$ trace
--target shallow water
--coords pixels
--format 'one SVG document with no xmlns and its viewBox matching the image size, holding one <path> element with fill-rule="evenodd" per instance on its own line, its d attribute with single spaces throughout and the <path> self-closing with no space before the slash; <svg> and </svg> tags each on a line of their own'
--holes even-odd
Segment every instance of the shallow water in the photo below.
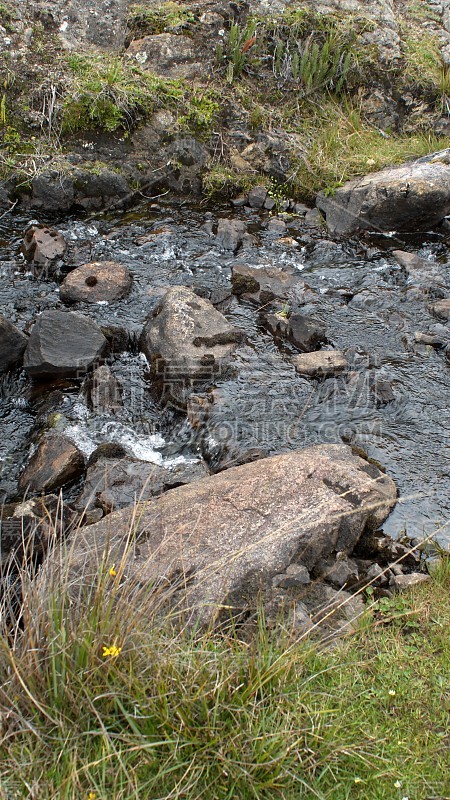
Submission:
<svg viewBox="0 0 450 800">
<path fill-rule="evenodd" d="M 123 326 L 129 333 L 129 351 L 115 355 L 110 366 L 124 388 L 124 406 L 115 417 L 92 415 L 75 380 L 44 391 L 32 386 L 23 373 L 3 377 L 0 387 L 1 417 L 0 463 L 3 499 L 15 498 L 17 477 L 33 446 L 33 434 L 47 422 L 69 435 L 88 456 L 100 441 L 118 442 L 135 458 L 169 466 L 176 459 L 197 459 L 205 446 L 211 454 L 226 443 L 230 457 L 241 447 L 261 447 L 270 455 L 314 443 L 346 441 L 360 447 L 381 464 L 397 483 L 400 496 L 398 504 L 383 529 L 395 537 L 404 531 L 411 537 L 436 534 L 444 542 L 450 541 L 450 410 L 449 406 L 450 370 L 444 351 L 414 344 L 414 331 L 426 332 L 438 322 L 428 309 L 431 299 L 450 295 L 449 248 L 444 235 L 432 234 L 424 238 L 379 236 L 370 240 L 337 243 L 327 240 L 322 233 L 304 229 L 298 219 L 288 220 L 288 234 L 298 242 L 298 248 L 282 244 L 264 229 L 265 220 L 255 213 L 244 215 L 256 237 L 255 246 L 234 256 L 217 248 L 210 228 L 227 212 L 207 213 L 179 207 L 165 208 L 146 207 L 129 214 L 52 221 L 68 240 L 69 249 L 61 272 L 91 260 L 117 260 L 128 266 L 134 278 L 130 295 L 119 303 L 71 306 L 103 325 Z M 205 290 L 229 289 L 232 262 L 293 267 L 306 286 L 304 311 L 326 322 L 329 344 L 346 352 L 352 374 L 317 382 L 297 375 L 289 359 L 293 349 L 279 346 L 262 327 L 256 309 L 231 298 L 224 311 L 231 322 L 246 333 L 247 339 L 236 351 L 234 376 L 220 375 L 215 383 L 221 401 L 210 417 L 207 440 L 199 442 L 179 408 L 161 408 L 152 391 L 147 362 L 137 347 L 139 332 L 165 286 L 177 284 L 201 287 Z M 7 216 L 0 221 L 0 312 L 24 330 L 44 309 L 60 307 L 58 280 L 32 277 L 19 252 L 21 234 L 32 218 Z M 413 251 L 428 259 L 438 279 L 410 279 L 390 254 L 395 248 Z M 373 378 L 390 380 L 396 400 L 379 407 L 370 387 Z"/>
</svg>

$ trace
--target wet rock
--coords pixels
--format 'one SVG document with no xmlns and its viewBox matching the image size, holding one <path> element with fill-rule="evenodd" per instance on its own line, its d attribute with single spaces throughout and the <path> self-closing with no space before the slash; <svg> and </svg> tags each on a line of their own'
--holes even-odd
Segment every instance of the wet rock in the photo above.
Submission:
<svg viewBox="0 0 450 800">
<path fill-rule="evenodd" d="M 438 301 L 434 303 L 431 307 L 432 312 L 438 317 L 446 320 L 450 320 L 450 298 L 446 298 Z"/>
<path fill-rule="evenodd" d="M 106 521 L 81 529 L 64 550 L 70 554 L 71 591 L 86 590 L 98 577 L 98 569 L 108 549 L 108 561 L 119 562 L 123 557 L 125 580 L 147 587 L 155 581 L 168 590 L 168 599 L 179 612 L 186 611 L 191 620 L 206 624 L 244 611 L 272 592 L 272 579 L 292 565 L 312 569 L 318 561 L 337 551 L 351 552 L 366 527 L 379 525 L 396 502 L 395 484 L 382 473 L 368 474 L 367 464 L 344 445 L 321 445 L 255 462 L 175 489 L 145 503 L 136 517 L 135 508 L 114 512 Z M 131 521 L 139 547 L 124 553 Z M 39 580 L 45 581 L 45 566 Z M 147 591 L 146 599 L 151 609 L 151 599 Z M 54 558 L 46 566 L 51 569 Z"/>
<path fill-rule="evenodd" d="M 81 475 L 84 469 L 84 458 L 80 450 L 67 438 L 59 434 L 50 433 L 44 436 L 19 479 L 19 489 L 23 492 L 46 492 L 56 489 L 77 478 Z"/>
<path fill-rule="evenodd" d="M 24 366 L 27 372 L 36 379 L 61 376 L 70 377 L 80 377 L 104 353 L 106 346 L 106 340 L 98 326 L 90 319 L 77 313 L 49 310 L 42 313 L 32 328 L 24 358 Z"/>
<path fill-rule="evenodd" d="M 0 314 L 0 373 L 7 370 L 22 361 L 23 354 L 27 346 L 28 339 L 23 333 L 4 317 Z"/>
<path fill-rule="evenodd" d="M 254 267 L 243 263 L 239 263 L 232 266 L 232 285 L 233 293 L 240 298 L 253 302 L 259 305 L 264 305 L 277 298 L 286 299 L 291 296 L 300 299 L 304 288 L 303 282 L 292 269 L 282 269 L 270 266 Z"/>
<path fill-rule="evenodd" d="M 348 366 L 347 361 L 342 351 L 328 351 L 322 350 L 322 351 L 303 353 L 292 358 L 292 362 L 295 368 L 298 373 L 312 377 L 325 377 L 340 374 L 346 370 Z"/>
<path fill-rule="evenodd" d="M 269 222 L 267 226 L 268 232 L 275 234 L 284 234 L 286 230 L 286 223 L 281 219 L 277 217 L 273 217 Z"/>
<path fill-rule="evenodd" d="M 23 202 L 30 207 L 52 212 L 66 212 L 78 207 L 87 210 L 97 210 L 114 205 L 130 196 L 131 190 L 125 177 L 112 169 L 106 168 L 94 173 L 86 169 L 73 168 L 62 176 L 60 170 L 49 170 L 33 179 L 31 185 L 31 195 L 24 194 L 22 198 Z"/>
<path fill-rule="evenodd" d="M 26 259 L 32 266 L 34 271 L 41 275 L 45 271 L 52 275 L 58 265 L 54 263 L 62 258 L 67 248 L 67 244 L 62 234 L 55 229 L 42 225 L 32 225 L 25 233 L 23 241 L 22 250 Z"/>
<path fill-rule="evenodd" d="M 209 383 L 227 367 L 240 335 L 214 307 L 210 302 L 197 296 L 192 290 L 182 286 L 170 288 L 158 304 L 144 327 L 140 341 L 140 347 L 150 362 L 153 375 L 157 378 L 163 396 L 184 402 L 195 384 Z"/>
<path fill-rule="evenodd" d="M 293 345 L 304 352 L 309 352 L 313 351 L 322 344 L 326 343 L 326 327 L 321 321 L 305 315 L 299 312 L 293 312 L 287 318 L 279 313 L 263 315 L 262 318 L 266 326 L 276 338 L 284 338 L 291 342 Z"/>
<path fill-rule="evenodd" d="M 394 575 L 390 582 L 390 586 L 394 591 L 401 592 L 406 591 L 416 586 L 430 581 L 430 575 L 422 573 L 411 573 L 404 575 Z"/>
<path fill-rule="evenodd" d="M 94 262 L 78 267 L 67 275 L 60 287 L 60 297 L 62 301 L 67 303 L 80 302 L 92 303 L 116 301 L 126 296 L 131 288 L 132 279 L 127 267 L 119 263 L 111 261 Z"/>
<path fill-rule="evenodd" d="M 395 400 L 395 395 L 393 391 L 391 382 L 378 376 L 370 375 L 368 381 L 369 389 L 370 393 L 378 407 L 385 405 Z"/>
<path fill-rule="evenodd" d="M 253 242 L 253 237 L 247 233 L 247 227 L 244 221 L 236 219 L 221 218 L 218 222 L 218 226 L 216 240 L 216 244 L 225 250 L 229 250 L 235 252 L 240 248 Z"/>
<path fill-rule="evenodd" d="M 138 63 L 140 68 L 151 72 L 166 78 L 197 78 L 207 70 L 202 54 L 198 52 L 195 42 L 190 36 L 176 35 L 169 33 L 161 33 L 132 41 L 125 54 Z"/>
<path fill-rule="evenodd" d="M 246 194 L 240 194 L 231 200 L 231 205 L 235 208 L 241 208 L 247 204 L 248 199 Z"/>
<path fill-rule="evenodd" d="M 248 203 L 250 207 L 257 209 L 263 208 L 267 197 L 267 188 L 263 185 L 252 187 L 252 189 L 248 192 Z"/>
<path fill-rule="evenodd" d="M 127 457 L 118 459 L 110 458 L 100 458 L 87 469 L 86 480 L 82 491 L 75 503 L 75 507 L 82 512 L 94 508 L 101 508 L 104 514 L 108 514 L 114 510 L 125 508 L 139 502 L 147 500 L 177 486 L 181 486 L 208 476 L 209 471 L 204 461 L 184 462 L 168 468 L 140 461 L 136 461 Z"/>
<path fill-rule="evenodd" d="M 342 187 L 338 188 L 331 198 L 320 192 L 317 198 L 317 206 L 325 215 L 328 228 L 334 234 L 349 234 L 366 229 L 389 231 L 424 231 L 437 224 L 450 212 L 450 150 L 445 150 L 397 167 L 390 167 L 378 172 L 346 182 Z"/>
<path fill-rule="evenodd" d="M 122 406 L 121 395 L 121 388 L 119 383 L 107 365 L 100 365 L 87 380 L 84 387 L 88 402 L 94 413 L 99 414 L 110 413 L 114 414 Z"/>
</svg>

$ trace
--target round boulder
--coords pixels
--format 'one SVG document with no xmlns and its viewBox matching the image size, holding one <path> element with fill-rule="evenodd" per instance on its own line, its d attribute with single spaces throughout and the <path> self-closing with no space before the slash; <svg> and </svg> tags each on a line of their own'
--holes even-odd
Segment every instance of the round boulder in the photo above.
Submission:
<svg viewBox="0 0 450 800">
<path fill-rule="evenodd" d="M 60 288 L 60 296 L 62 301 L 67 303 L 84 302 L 88 303 L 111 302 L 118 300 L 126 296 L 131 288 L 132 278 L 127 268 L 123 265 L 113 261 L 89 263 L 77 268 L 68 274 Z"/>
</svg>

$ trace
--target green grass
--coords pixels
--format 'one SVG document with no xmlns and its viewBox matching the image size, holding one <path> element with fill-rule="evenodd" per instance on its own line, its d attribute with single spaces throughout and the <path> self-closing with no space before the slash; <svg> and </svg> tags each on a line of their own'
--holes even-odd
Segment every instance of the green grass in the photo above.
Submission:
<svg viewBox="0 0 450 800">
<path fill-rule="evenodd" d="M 156 35 L 166 32 L 177 32 L 187 27 L 195 22 L 195 14 L 190 8 L 181 3 L 174 2 L 170 1 L 149 6 L 142 3 L 132 4 L 129 9 L 128 23 L 128 27 L 135 39 L 150 35 Z"/>
<path fill-rule="evenodd" d="M 291 195 L 311 201 L 320 190 L 332 191 L 350 178 L 376 171 L 386 166 L 398 164 L 450 146 L 450 137 L 436 137 L 427 130 L 406 134 L 390 134 L 382 132 L 365 122 L 360 109 L 349 102 L 343 104 L 331 99 L 308 109 L 303 115 L 300 123 L 291 122 L 291 130 L 301 135 L 304 151 L 302 156 L 298 157 L 292 178 L 290 190 Z"/>
<path fill-rule="evenodd" d="M 239 630 L 226 634 L 175 632 L 168 618 L 159 622 L 149 616 L 149 604 L 122 594 L 120 568 L 107 564 L 94 589 L 81 603 L 68 602 L 66 590 L 56 591 L 47 602 L 29 587 L 22 632 L 17 630 L 14 642 L 4 636 L 0 648 L 1 775 L 0 798 L 126 799 L 131 798 L 207 798 L 211 800 L 296 800 L 300 798 L 375 800 L 442 797 L 448 792 L 449 746 L 450 567 L 446 557 L 430 583 L 413 592 L 368 609 L 357 634 L 328 649 L 305 640 L 296 641 L 283 626 L 268 632 L 261 614 L 253 636 L 239 637 Z M 121 650 L 116 656 L 101 654 L 113 645 Z"/>
</svg>

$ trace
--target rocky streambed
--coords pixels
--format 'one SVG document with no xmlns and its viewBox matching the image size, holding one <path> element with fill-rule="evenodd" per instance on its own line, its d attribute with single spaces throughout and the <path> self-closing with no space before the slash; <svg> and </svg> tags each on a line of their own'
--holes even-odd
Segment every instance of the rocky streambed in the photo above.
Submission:
<svg viewBox="0 0 450 800">
<path fill-rule="evenodd" d="M 330 496 L 354 492 L 356 509 L 366 503 L 350 476 L 365 465 L 374 484 L 395 481 L 397 502 L 390 488 L 381 498 L 382 515 L 362 515 L 357 532 L 343 538 L 341 516 L 324 548 L 308 563 L 298 555 L 299 541 L 290 544 L 279 566 L 264 566 L 275 589 L 290 592 L 338 569 L 326 585 L 329 591 L 356 586 L 372 567 L 388 569 L 406 550 L 400 542 L 434 536 L 445 547 L 449 541 L 449 310 L 450 282 L 448 231 L 444 228 L 420 234 L 365 233 L 356 238 L 330 237 L 315 212 L 294 204 L 278 211 L 254 189 L 252 204 L 244 200 L 232 211 L 150 203 L 130 212 L 57 219 L 7 215 L 0 219 L 2 340 L 1 441 L 2 556 L 4 560 L 42 513 L 40 497 L 50 509 L 61 489 L 65 503 L 67 529 L 96 522 L 96 528 L 83 527 L 83 541 L 97 542 L 95 531 L 109 519 L 115 531 L 121 509 L 163 493 L 167 504 L 191 509 L 185 523 L 193 526 L 192 509 L 202 510 L 192 492 L 199 479 L 232 502 L 237 486 L 248 484 L 250 504 L 241 495 L 241 521 L 250 508 L 257 515 L 256 488 L 277 478 L 278 505 L 261 499 L 272 530 L 293 498 L 282 487 L 297 479 L 268 457 L 308 450 L 321 487 L 318 528 L 326 521 L 330 478 L 320 459 L 346 463 L 346 479 Z M 259 562 L 249 564 L 244 583 L 263 568 Z M 381 532 L 361 549 L 361 536 L 369 530 Z M 377 583 L 381 590 L 395 579 L 395 570 Z M 418 556 L 396 571 L 419 569 Z M 221 601 L 237 592 L 232 580 Z M 217 472 L 231 477 L 224 491 Z"/>
</svg>

